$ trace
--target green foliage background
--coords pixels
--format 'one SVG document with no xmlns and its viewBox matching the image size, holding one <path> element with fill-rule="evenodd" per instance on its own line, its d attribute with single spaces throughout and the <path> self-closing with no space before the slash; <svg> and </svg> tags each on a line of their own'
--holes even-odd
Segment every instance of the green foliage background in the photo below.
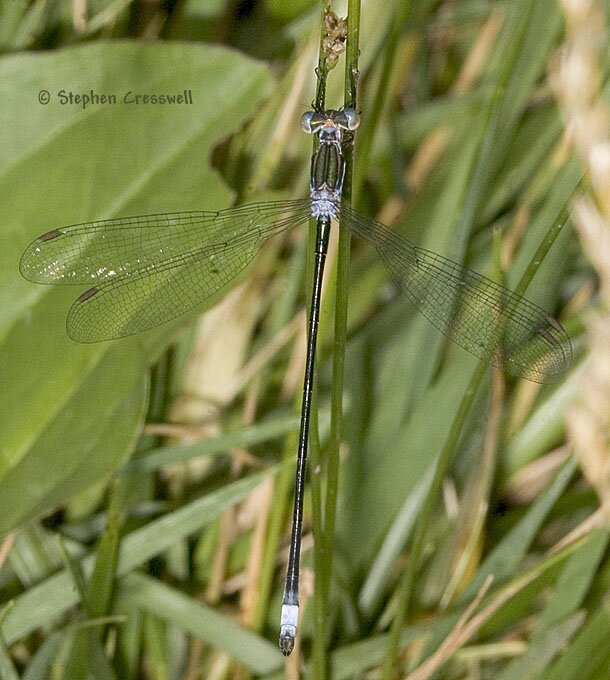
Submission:
<svg viewBox="0 0 610 680">
<path fill-rule="evenodd" d="M 94 346 L 77 346 L 66 337 L 62 318 L 79 290 L 34 286 L 18 276 L 19 255 L 34 237 L 57 226 L 117 216 L 181 210 L 215 210 L 240 202 L 302 196 L 307 190 L 310 142 L 298 129 L 298 120 L 313 98 L 321 5 L 310 0 L 243 2 L 193 0 L 158 6 L 126 2 L 92 2 L 80 17 L 73 2 L 4 2 L 0 8 L 0 235 L 0 525 L 4 543 L 0 588 L 7 607 L 2 618 L 1 678 L 174 678 L 283 677 L 287 672 L 338 679 L 378 677 L 388 657 L 388 630 L 398 603 L 408 551 L 435 461 L 446 442 L 478 362 L 448 342 L 393 291 L 378 261 L 358 243 L 352 244 L 339 504 L 330 597 L 324 608 L 325 631 L 314 626 L 311 599 L 304 609 L 301 647 L 285 668 L 276 641 L 291 496 L 300 372 L 288 393 L 281 388 L 302 333 L 281 346 L 219 414 L 215 436 L 192 444 L 142 433 L 144 423 L 165 422 L 186 378 L 188 353 L 197 343 L 192 315 L 139 336 Z M 566 214 L 583 172 L 565 149 L 563 124 L 546 78 L 563 40 L 562 13 L 554 0 L 514 0 L 363 2 L 360 26 L 360 126 L 355 145 L 356 206 L 367 214 L 384 216 L 405 237 L 514 287 L 551 228 L 566 223 L 527 291 L 526 296 L 562 320 L 573 339 L 576 364 L 559 384 L 536 387 L 511 382 L 498 401 L 490 400 L 490 370 L 462 422 L 462 435 L 451 443 L 452 465 L 428 516 L 422 560 L 411 588 L 410 616 L 398 626 L 401 644 L 420 640 L 396 661 L 403 676 L 436 650 L 491 573 L 495 579 L 482 605 L 497 602 L 494 612 L 436 672 L 441 678 L 610 678 L 607 532 L 598 529 L 552 555 L 548 550 L 597 509 L 597 497 L 579 478 L 574 459 L 562 454 L 565 409 L 576 392 L 575 378 L 582 355 L 582 310 L 568 304 L 592 279 Z M 306 230 L 268 248 L 244 277 L 260 299 L 249 323 L 244 361 L 256 356 L 304 306 Z M 273 479 L 273 501 L 260 553 L 251 526 L 236 530 L 224 566 L 226 580 L 240 582 L 249 559 L 258 559 L 257 602 L 249 628 L 238 626 L 239 598 L 234 586 L 210 605 L 204 596 L 225 526 L 221 517 L 266 480 Z M 193 106 L 62 106 L 57 93 L 63 89 L 74 93 L 193 92 Z M 332 261 L 321 327 L 318 394 L 322 455 L 327 443 L 334 280 Z M 178 484 L 159 474 L 163 465 L 182 465 L 197 455 L 208 464 L 202 476 L 184 468 Z M 230 453 L 247 448 L 265 469 L 236 474 Z M 487 49 L 467 87 L 461 79 L 476 44 Z M 328 104 L 341 106 L 341 66 L 329 78 Z M 428 172 L 414 170 L 413 160 L 434 147 L 441 140 Z M 517 244 L 507 267 L 499 266 L 499 249 L 508 242 Z M 255 391 L 256 417 L 244 416 Z M 312 550 L 304 551 L 304 570 L 313 565 Z"/>
</svg>

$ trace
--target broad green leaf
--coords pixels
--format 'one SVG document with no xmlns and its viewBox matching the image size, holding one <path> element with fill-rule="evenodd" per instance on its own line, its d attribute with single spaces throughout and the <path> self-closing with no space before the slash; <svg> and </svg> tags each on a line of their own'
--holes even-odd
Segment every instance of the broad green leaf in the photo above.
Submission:
<svg viewBox="0 0 610 680">
<path fill-rule="evenodd" d="M 209 164 L 215 146 L 247 121 L 271 87 L 266 67 L 227 49 L 205 45 L 124 43 L 94 44 L 47 53 L 14 55 L 0 60 L 0 96 L 5 104 L 0 111 L 0 232 L 3 244 L 0 254 L 0 421 L 0 534 L 48 510 L 116 470 L 129 454 L 142 421 L 146 396 L 146 367 L 184 320 L 150 332 L 144 337 L 90 346 L 78 346 L 66 337 L 64 322 L 70 303 L 83 289 L 34 285 L 19 277 L 20 252 L 38 235 L 61 225 L 121 215 L 226 207 L 232 195 Z M 186 89 L 193 104 L 136 103 L 136 95 L 182 95 Z M 116 97 L 115 103 L 103 103 L 103 95 Z"/>
</svg>

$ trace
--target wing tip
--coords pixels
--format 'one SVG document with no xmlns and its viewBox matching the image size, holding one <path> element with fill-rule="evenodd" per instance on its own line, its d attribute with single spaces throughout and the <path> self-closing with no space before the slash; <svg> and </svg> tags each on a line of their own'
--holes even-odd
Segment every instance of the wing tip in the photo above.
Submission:
<svg viewBox="0 0 610 680">
<path fill-rule="evenodd" d="M 40 246 L 45 243 L 56 239 L 64 235 L 63 229 L 53 229 L 39 236 L 30 243 L 22 253 L 19 264 L 19 269 L 20 273 L 25 279 L 34 283 L 54 283 L 55 281 L 47 276 L 45 271 L 36 266 L 37 262 L 37 255 L 41 253 Z"/>
</svg>

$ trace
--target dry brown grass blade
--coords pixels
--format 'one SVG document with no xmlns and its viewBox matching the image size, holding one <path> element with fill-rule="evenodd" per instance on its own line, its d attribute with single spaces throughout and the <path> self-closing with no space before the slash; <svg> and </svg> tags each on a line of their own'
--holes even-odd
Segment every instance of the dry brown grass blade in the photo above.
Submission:
<svg viewBox="0 0 610 680">
<path fill-rule="evenodd" d="M 610 520 L 610 114 L 601 97 L 602 75 L 602 61 L 607 45 L 605 3 L 592 0 L 564 0 L 561 4 L 566 20 L 567 42 L 552 72 L 552 82 L 574 147 L 587 174 L 588 195 L 582 194 L 575 200 L 573 215 L 584 249 L 600 279 L 601 309 L 589 317 L 588 326 L 589 362 L 581 377 L 579 401 L 570 409 L 567 418 L 569 434 L 585 475 L 598 494 L 606 518 Z"/>
</svg>

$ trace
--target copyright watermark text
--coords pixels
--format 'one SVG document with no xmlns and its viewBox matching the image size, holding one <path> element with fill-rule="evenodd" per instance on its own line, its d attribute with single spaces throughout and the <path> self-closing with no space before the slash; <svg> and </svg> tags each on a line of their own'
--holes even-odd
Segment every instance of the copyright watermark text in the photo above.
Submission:
<svg viewBox="0 0 610 680">
<path fill-rule="evenodd" d="M 173 93 L 165 92 L 145 93 L 141 92 L 127 91 L 119 94 L 115 93 L 101 93 L 93 90 L 79 93 L 63 89 L 54 93 L 44 90 L 39 90 L 38 99 L 40 104 L 46 105 L 54 101 L 62 106 L 76 106 L 84 109 L 94 106 L 134 105 L 138 106 L 157 105 L 193 105 L 192 90 L 189 89 Z"/>
</svg>

